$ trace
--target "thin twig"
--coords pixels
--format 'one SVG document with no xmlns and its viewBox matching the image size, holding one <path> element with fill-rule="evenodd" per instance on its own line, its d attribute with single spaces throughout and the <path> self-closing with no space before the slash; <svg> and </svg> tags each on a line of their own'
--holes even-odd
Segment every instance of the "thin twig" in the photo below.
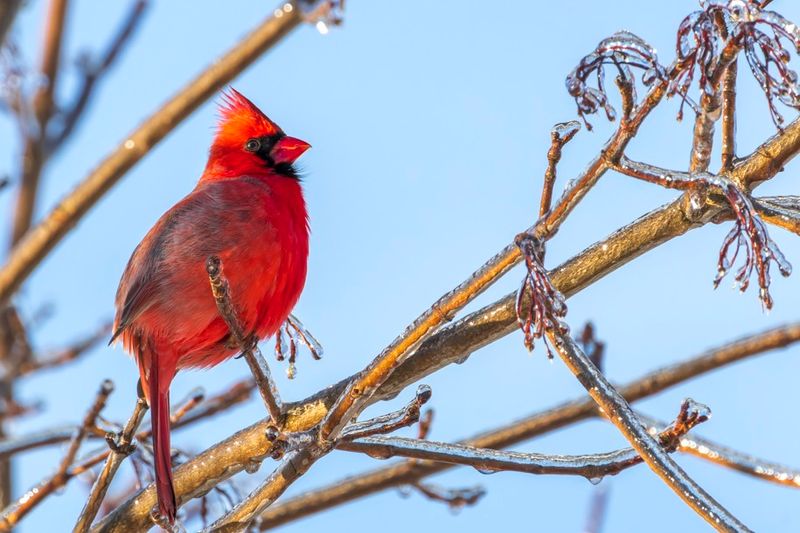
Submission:
<svg viewBox="0 0 800 533">
<path fill-rule="evenodd" d="M 466 506 L 472 506 L 477 504 L 486 494 L 486 490 L 481 486 L 453 489 L 449 489 L 431 484 L 415 483 L 407 486 L 414 489 L 430 500 L 446 504 L 452 510 L 458 510 Z"/>
<path fill-rule="evenodd" d="M 285 3 L 219 59 L 215 61 L 140 125 L 115 149 L 64 199 L 55 206 L 36 227 L 32 228 L 13 250 L 0 272 L 0 303 L 6 302 L 33 270 L 49 252 L 107 191 L 157 144 L 205 101 L 295 28 L 302 22 L 302 18 L 292 4 Z"/>
<path fill-rule="evenodd" d="M 569 142 L 577 134 L 580 129 L 580 123 L 576 121 L 556 124 L 551 131 L 551 145 L 547 153 L 547 158 L 548 164 L 544 175 L 543 188 L 540 201 L 539 217 L 542 217 L 551 209 L 553 188 L 557 177 L 556 170 L 562 155 L 563 146 Z"/>
<path fill-rule="evenodd" d="M 595 488 L 592 495 L 591 504 L 587 519 L 587 523 L 582 533 L 601 533 L 608 508 L 609 484 L 604 484 Z"/>
<path fill-rule="evenodd" d="M 611 422 L 615 425 L 652 470 L 688 505 L 718 531 L 741 532 L 750 530 L 694 482 L 646 430 L 625 399 L 597 369 L 569 336 L 549 333 L 552 342 L 556 347 L 562 359 L 584 387 L 592 398 L 604 411 Z"/>
<path fill-rule="evenodd" d="M 410 460 L 337 481 L 329 486 L 302 494 L 273 506 L 262 514 L 262 530 L 269 529 L 385 489 L 410 484 L 453 467 L 445 464 Z M 651 396 L 692 378 L 773 349 L 781 348 L 800 341 L 800 323 L 795 323 L 744 338 L 708 351 L 684 362 L 656 370 L 617 389 L 630 402 Z M 468 446 L 501 449 L 596 416 L 598 412 L 595 402 L 590 399 L 580 398 L 503 426 L 482 433 L 461 443 Z"/>
<path fill-rule="evenodd" d="M 753 456 L 693 434 L 687 434 L 679 438 L 678 451 L 698 457 L 727 468 L 773 483 L 794 488 L 800 490 L 800 470 Z M 649 425 L 655 427 L 664 427 L 663 422 L 640 414 L 640 418 Z"/>
<path fill-rule="evenodd" d="M 27 492 L 14 503 L 4 509 L 0 515 L 0 531 L 11 531 L 22 518 L 47 497 L 66 484 L 74 475 L 70 470 L 81 444 L 86 436 L 95 425 L 99 413 L 105 406 L 107 400 L 113 389 L 113 383 L 107 380 L 102 383 L 91 407 L 87 412 L 82 424 L 76 431 L 69 445 L 68 449 L 55 474 Z"/>
<path fill-rule="evenodd" d="M 725 172 L 730 171 L 733 167 L 736 155 L 736 125 L 735 121 L 736 109 L 736 83 L 738 66 L 736 62 L 732 62 L 726 69 L 722 85 L 722 118 L 721 127 L 722 131 L 721 144 L 721 170 Z"/>
<path fill-rule="evenodd" d="M 559 455 L 502 451 L 489 448 L 480 448 L 467 445 L 397 437 L 372 436 L 354 441 L 344 441 L 337 444 L 338 449 L 362 453 L 379 458 L 403 457 L 472 467 L 482 472 L 512 471 L 540 475 L 577 475 L 592 480 L 598 480 L 608 475 L 615 475 L 623 470 L 642 462 L 642 458 L 634 448 L 627 448 L 611 452 L 585 455 Z M 679 416 L 673 424 L 656 436 L 657 446 L 670 453 L 676 451 L 681 438 L 697 424 L 709 419 L 703 412 L 708 408 L 687 400 L 682 407 Z"/>
<path fill-rule="evenodd" d="M 431 389 L 426 385 L 420 385 L 413 400 L 400 410 L 360 422 L 354 422 L 345 427 L 341 434 L 341 440 L 350 441 L 380 434 L 387 434 L 401 428 L 409 426 L 419 421 L 421 406 L 428 402 L 431 396 Z"/>
<path fill-rule="evenodd" d="M 22 158 L 19 187 L 12 229 L 11 246 L 15 245 L 29 229 L 33 216 L 41 171 L 45 161 L 44 149 L 47 127 L 54 109 L 53 97 L 58 75 L 64 29 L 68 5 L 68 0 L 51 0 L 49 5 L 39 72 L 44 81 L 34 96 L 32 105 L 35 122 L 35 131 L 25 131 L 25 145 Z"/>
<path fill-rule="evenodd" d="M 229 329 L 232 339 L 240 349 L 249 366 L 266 407 L 269 416 L 275 425 L 280 426 L 283 420 L 281 402 L 277 387 L 271 375 L 270 369 L 258 347 L 256 339 L 246 334 L 231 298 L 229 285 L 223 271 L 223 266 L 219 257 L 211 256 L 206 263 L 206 270 L 208 274 L 213 295 L 219 312 Z"/>
<path fill-rule="evenodd" d="M 94 482 L 90 493 L 73 530 L 76 533 L 82 533 L 88 531 L 96 515 L 112 481 L 119 467 L 127 456 L 134 450 L 134 435 L 148 408 L 145 398 L 139 397 L 136 403 L 133 412 L 125 426 L 119 435 L 109 437 L 110 453 L 102 470 Z"/>
<path fill-rule="evenodd" d="M 6 35 L 12 26 L 18 12 L 19 8 L 22 3 L 22 0 L 5 0 L 0 3 L 0 48 L 4 45 Z"/>
<path fill-rule="evenodd" d="M 20 365 L 18 372 L 18 376 L 23 376 L 32 374 L 43 370 L 47 370 L 60 367 L 68 363 L 75 361 L 90 351 L 108 337 L 108 333 L 111 327 L 111 323 L 105 323 L 96 331 L 83 339 L 47 358 L 33 358 Z"/>
<path fill-rule="evenodd" d="M 60 127 L 57 132 L 49 132 L 45 140 L 44 152 L 47 157 L 51 156 L 69 137 L 80 120 L 93 94 L 99 80 L 109 71 L 128 43 L 143 19 L 144 14 L 149 4 L 147 0 L 134 0 L 129 12 L 99 60 L 90 64 L 82 64 L 81 75 L 81 85 L 74 102 L 70 105 L 71 106 L 54 117 L 59 119 Z"/>
</svg>

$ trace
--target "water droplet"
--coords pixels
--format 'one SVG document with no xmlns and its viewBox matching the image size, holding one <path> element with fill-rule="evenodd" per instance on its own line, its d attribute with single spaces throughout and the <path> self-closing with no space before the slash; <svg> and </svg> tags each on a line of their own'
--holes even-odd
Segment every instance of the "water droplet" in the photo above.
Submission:
<svg viewBox="0 0 800 533">
<path fill-rule="evenodd" d="M 252 474 L 257 473 L 261 466 L 261 461 L 251 460 L 245 463 L 244 469 L 247 473 Z"/>
<path fill-rule="evenodd" d="M 495 473 L 499 471 L 498 470 L 490 468 L 474 467 L 476 471 L 484 475 L 490 475 Z"/>
<path fill-rule="evenodd" d="M 327 25 L 324 20 L 318 20 L 315 26 L 318 32 L 322 35 L 326 35 L 329 33 L 329 29 Z"/>
<path fill-rule="evenodd" d="M 590 477 L 586 479 L 590 482 L 590 483 L 594 485 L 598 485 L 603 479 L 602 475 L 597 477 Z"/>
</svg>

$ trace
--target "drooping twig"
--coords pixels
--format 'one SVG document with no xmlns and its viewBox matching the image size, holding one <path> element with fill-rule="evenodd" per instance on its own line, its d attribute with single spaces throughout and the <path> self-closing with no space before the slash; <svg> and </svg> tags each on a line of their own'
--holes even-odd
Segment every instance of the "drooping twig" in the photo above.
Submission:
<svg viewBox="0 0 800 533">
<path fill-rule="evenodd" d="M 288 522 L 379 491 L 412 483 L 452 467 L 448 464 L 410 460 L 337 481 L 332 485 L 305 493 L 277 504 L 265 511 L 262 516 L 262 529 L 269 529 Z M 648 397 L 692 378 L 752 356 L 793 343 L 800 342 L 800 324 L 793 324 L 741 339 L 704 353 L 687 361 L 654 371 L 617 389 L 627 400 L 633 401 Z M 482 433 L 461 443 L 469 446 L 500 449 L 598 415 L 596 404 L 590 399 L 579 398 L 503 426 Z"/>
<path fill-rule="evenodd" d="M 31 229 L 15 248 L 0 271 L 0 304 L 6 302 L 44 257 L 110 188 L 160 141 L 205 101 L 270 48 L 301 23 L 302 19 L 290 3 L 285 3 L 228 52 L 189 83 L 136 129 L 115 149 L 64 199 L 35 227 Z"/>
<path fill-rule="evenodd" d="M 281 426 L 283 422 L 281 402 L 277 387 L 272 378 L 270 370 L 257 345 L 257 340 L 244 331 L 236 310 L 231 298 L 229 285 L 224 275 L 223 266 L 219 257 L 211 256 L 206 263 L 206 269 L 210 279 L 211 289 L 221 316 L 229 328 L 232 339 L 240 349 L 249 366 L 266 407 L 269 416 L 275 425 Z"/>
<path fill-rule="evenodd" d="M 107 380 L 102 383 L 94 401 L 87 413 L 81 425 L 76 431 L 62 460 L 56 473 L 26 493 L 14 503 L 4 509 L 0 515 L 0 531 L 10 531 L 29 512 L 44 499 L 66 484 L 74 475 L 70 470 L 81 444 L 86 436 L 94 427 L 99 413 L 105 406 L 107 400 L 113 389 L 113 383 Z"/>
<path fill-rule="evenodd" d="M 596 368 L 569 336 L 549 330 L 548 334 L 566 365 L 573 372 L 592 398 L 604 411 L 612 423 L 616 426 L 651 469 L 688 505 L 718 531 L 741 532 L 750 530 L 694 482 L 672 459 L 646 430 L 625 399 Z"/>
<path fill-rule="evenodd" d="M 297 345 L 300 344 L 304 345 L 315 360 L 320 360 L 323 354 L 323 350 L 322 346 L 316 338 L 309 332 L 298 318 L 290 314 L 285 322 L 281 326 L 275 336 L 275 356 L 278 361 L 283 361 L 286 357 L 287 350 L 289 355 L 288 359 L 289 365 L 287 369 L 287 376 L 292 380 L 296 375 L 296 365 Z"/>
<path fill-rule="evenodd" d="M 575 475 L 596 480 L 608 475 L 614 475 L 625 469 L 642 462 L 642 458 L 636 450 L 629 448 L 612 452 L 577 456 L 513 452 L 448 443 L 398 437 L 385 437 L 374 436 L 352 441 L 344 441 L 336 445 L 338 449 L 363 453 L 379 458 L 402 457 L 470 466 L 482 472 L 510 471 L 534 474 Z M 673 424 L 656 436 L 656 445 L 668 452 L 674 452 L 677 448 L 681 438 L 697 424 L 709 419 L 706 406 L 688 400 L 683 403 L 678 417 Z"/>
<path fill-rule="evenodd" d="M 713 187 L 725 197 L 736 217 L 736 223 L 724 240 L 719 256 L 718 273 L 714 281 L 715 288 L 734 263 L 742 246 L 745 251 L 744 263 L 737 272 L 735 278 L 741 291 L 746 291 L 750 276 L 755 268 L 760 289 L 759 296 L 765 309 L 771 309 L 773 301 L 769 292 L 770 278 L 770 263 L 774 262 L 783 276 L 790 276 L 791 266 L 769 235 L 765 225 L 758 216 L 748 195 L 742 191 L 736 183 L 728 177 L 713 175 L 705 172 L 687 173 L 664 169 L 622 158 L 614 169 L 624 174 L 669 188 L 684 190 L 700 185 Z M 731 253 L 731 245 L 735 245 Z"/>
<path fill-rule="evenodd" d="M 134 435 L 148 408 L 145 398 L 138 397 L 132 415 L 119 435 L 108 435 L 107 440 L 111 450 L 104 466 L 94 483 L 83 509 L 80 514 L 73 531 L 77 533 L 82 533 L 88 531 L 96 515 L 112 481 L 117 471 L 124 460 L 132 452 L 135 445 Z"/>
<path fill-rule="evenodd" d="M 587 322 L 584 327 L 579 338 L 578 339 L 581 344 L 583 351 L 596 367 L 601 371 L 603 371 L 603 367 L 605 350 L 605 343 L 599 340 L 595 336 L 595 328 L 591 322 Z"/>
<path fill-rule="evenodd" d="M 422 483 L 415 483 L 408 486 L 421 494 L 430 500 L 446 504 L 452 510 L 457 511 L 464 507 L 476 505 L 486 494 L 486 490 L 480 486 L 452 489 L 444 488 L 437 485 Z"/>
</svg>

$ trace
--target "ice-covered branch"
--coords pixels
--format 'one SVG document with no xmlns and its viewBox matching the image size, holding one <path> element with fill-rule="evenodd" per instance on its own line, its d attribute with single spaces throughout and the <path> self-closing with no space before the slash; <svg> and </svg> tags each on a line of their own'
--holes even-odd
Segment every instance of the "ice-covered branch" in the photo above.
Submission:
<svg viewBox="0 0 800 533">
<path fill-rule="evenodd" d="M 701 488 L 665 451 L 654 438 L 650 435 L 624 398 L 586 356 L 572 338 L 567 335 L 562 335 L 551 329 L 548 334 L 562 359 L 613 424 L 617 427 L 650 468 L 688 505 L 718 531 L 738 532 L 749 531 L 749 529 Z"/>
<path fill-rule="evenodd" d="M 232 339 L 240 349 L 251 371 L 265 405 L 267 412 L 273 423 L 280 426 L 283 422 L 281 402 L 277 387 L 273 379 L 268 365 L 258 347 L 257 339 L 248 335 L 244 330 L 231 299 L 229 284 L 224 275 L 222 262 L 219 257 L 211 256 L 206 263 L 206 270 L 208 274 L 213 295 L 220 315 L 228 326 Z"/>
<path fill-rule="evenodd" d="M 611 452 L 585 455 L 559 455 L 517 452 L 475 447 L 467 445 L 397 437 L 379 437 L 375 436 L 338 444 L 338 449 L 358 452 L 379 458 L 403 457 L 472 467 L 482 472 L 510 471 L 541 475 L 577 475 L 593 480 L 616 474 L 643 461 L 636 449 L 628 448 Z M 706 406 L 686 399 L 676 420 L 656 437 L 660 445 L 668 452 L 674 452 L 677 448 L 681 438 L 696 425 L 708 419 L 708 410 Z"/>
</svg>

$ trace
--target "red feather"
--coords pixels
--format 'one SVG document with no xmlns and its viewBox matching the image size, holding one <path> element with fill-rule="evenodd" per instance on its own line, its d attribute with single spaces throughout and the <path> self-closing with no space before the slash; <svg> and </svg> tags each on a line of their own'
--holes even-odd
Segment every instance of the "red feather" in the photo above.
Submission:
<svg viewBox="0 0 800 533">
<path fill-rule="evenodd" d="M 230 294 L 245 331 L 261 339 L 273 335 L 285 320 L 301 294 L 306 276 L 309 231 L 302 189 L 291 165 L 310 145 L 288 136 L 245 97 L 231 89 L 221 110 L 222 115 L 205 170 L 193 192 L 163 214 L 134 251 L 122 277 L 117 294 L 114 338 L 121 337 L 124 349 L 136 357 L 143 388 L 151 408 L 159 510 L 171 523 L 175 521 L 176 503 L 172 481 L 169 427 L 169 387 L 176 372 L 182 368 L 214 366 L 236 354 L 226 343 L 230 331 L 216 309 L 205 268 L 207 258 L 213 254 L 221 258 L 230 286 Z M 255 152 L 247 141 L 259 140 L 263 149 Z"/>
</svg>

